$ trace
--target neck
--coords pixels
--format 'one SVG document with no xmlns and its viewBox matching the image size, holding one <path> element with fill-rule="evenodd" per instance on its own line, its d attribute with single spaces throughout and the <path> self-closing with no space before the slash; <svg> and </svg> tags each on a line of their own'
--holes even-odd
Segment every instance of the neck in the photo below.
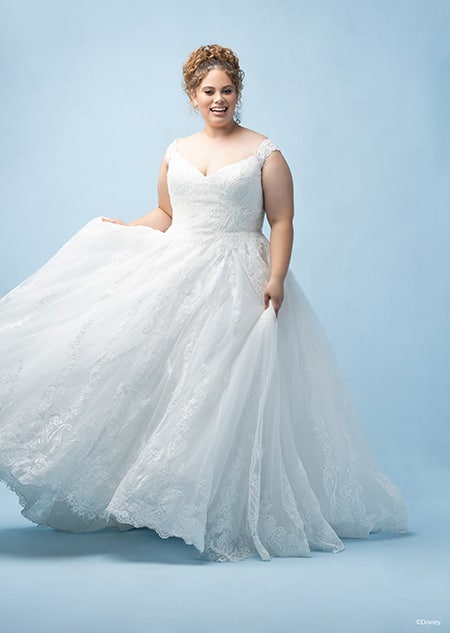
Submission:
<svg viewBox="0 0 450 633">
<path fill-rule="evenodd" d="M 229 136 L 234 133 L 238 126 L 238 125 L 234 120 L 228 124 L 229 125 L 217 127 L 206 125 L 203 131 L 206 136 L 210 138 L 223 138 Z"/>
</svg>

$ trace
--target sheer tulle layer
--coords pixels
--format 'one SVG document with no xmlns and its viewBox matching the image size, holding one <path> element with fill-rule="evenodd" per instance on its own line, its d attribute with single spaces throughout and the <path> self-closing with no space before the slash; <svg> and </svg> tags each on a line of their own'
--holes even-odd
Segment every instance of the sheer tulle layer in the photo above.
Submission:
<svg viewBox="0 0 450 633">
<path fill-rule="evenodd" d="M 262 292 L 268 273 L 268 243 L 258 231 L 192 236 L 174 226 L 165 234 L 142 227 L 121 227 L 94 220 L 84 227 L 46 266 L 2 300 L 0 313 L 1 385 L 0 477 L 19 494 L 25 516 L 39 524 L 76 532 L 95 530 L 112 525 L 124 529 L 147 526 L 165 537 L 176 535 L 197 548 L 201 557 L 224 562 L 258 555 L 265 560 L 273 556 L 309 556 L 312 550 L 340 551 L 343 547 L 340 537 L 362 537 L 375 530 L 406 531 L 406 512 L 398 491 L 377 469 L 364 440 L 320 325 L 292 276 L 286 281 L 286 299 L 277 321 L 271 308 L 263 310 Z"/>
</svg>

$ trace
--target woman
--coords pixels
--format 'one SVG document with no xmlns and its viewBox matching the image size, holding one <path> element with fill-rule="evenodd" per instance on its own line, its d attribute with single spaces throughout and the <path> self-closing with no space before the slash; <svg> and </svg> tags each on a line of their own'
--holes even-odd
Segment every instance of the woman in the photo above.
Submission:
<svg viewBox="0 0 450 633">
<path fill-rule="evenodd" d="M 162 162 L 158 183 L 159 207 L 127 226 L 120 220 L 94 219 L 66 244 L 46 266 L 3 299 L 0 312 L 2 395 L 0 438 L 0 476 L 19 495 L 24 515 L 37 523 L 77 533 L 115 525 L 120 529 L 147 526 L 165 538 L 175 535 L 196 546 L 200 558 L 229 562 L 257 555 L 266 561 L 272 556 L 310 556 L 311 550 L 341 551 L 343 537 L 361 537 L 377 530 L 406 531 L 406 511 L 397 489 L 379 472 L 366 446 L 318 322 L 288 269 L 292 243 L 293 196 L 290 169 L 273 141 L 236 123 L 235 114 L 241 95 L 243 74 L 232 50 L 212 44 L 193 51 L 183 68 L 186 92 L 206 124 L 201 132 L 171 143 Z M 271 227 L 270 245 L 260 231 L 265 212 Z"/>
</svg>

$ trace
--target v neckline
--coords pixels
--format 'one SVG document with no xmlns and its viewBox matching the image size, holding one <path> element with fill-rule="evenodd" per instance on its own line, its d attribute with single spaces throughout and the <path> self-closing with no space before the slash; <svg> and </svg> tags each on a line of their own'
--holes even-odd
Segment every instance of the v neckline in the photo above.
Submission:
<svg viewBox="0 0 450 633">
<path fill-rule="evenodd" d="M 253 153 L 246 157 L 237 161 L 232 162 L 228 163 L 209 173 L 205 174 L 193 163 L 189 160 L 179 151 L 178 146 L 178 139 L 176 139 L 175 145 L 175 149 L 178 156 L 182 158 L 182 160 L 192 168 L 204 179 L 211 177 L 221 171 L 225 169 L 248 161 L 253 158 L 255 158 L 258 151 L 264 142 L 270 139 L 264 138 L 256 148 Z"/>
</svg>

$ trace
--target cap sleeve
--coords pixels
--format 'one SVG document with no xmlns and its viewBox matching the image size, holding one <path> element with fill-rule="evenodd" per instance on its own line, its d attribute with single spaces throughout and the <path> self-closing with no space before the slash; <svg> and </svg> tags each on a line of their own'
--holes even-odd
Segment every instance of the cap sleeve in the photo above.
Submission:
<svg viewBox="0 0 450 633">
<path fill-rule="evenodd" d="M 270 155 L 275 151 L 280 151 L 278 147 L 275 142 L 268 138 L 263 140 L 257 149 L 255 154 L 261 168 L 262 168 L 265 162 Z"/>
<path fill-rule="evenodd" d="M 176 150 L 177 144 L 177 139 L 174 139 L 170 144 L 166 150 L 164 158 L 167 164 L 169 164 L 171 159 L 173 156 Z"/>
</svg>

